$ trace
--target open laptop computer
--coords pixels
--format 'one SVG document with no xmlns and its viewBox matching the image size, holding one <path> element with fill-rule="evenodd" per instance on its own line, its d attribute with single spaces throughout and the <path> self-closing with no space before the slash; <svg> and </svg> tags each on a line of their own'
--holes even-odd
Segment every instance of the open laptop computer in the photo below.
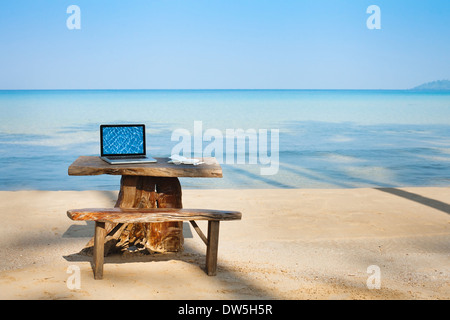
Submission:
<svg viewBox="0 0 450 320">
<path fill-rule="evenodd" d="M 157 162 L 157 160 L 146 155 L 145 125 L 141 124 L 122 124 L 120 125 L 101 125 L 100 128 L 101 156 L 100 158 L 110 164 L 123 164 L 148 163 Z"/>
</svg>

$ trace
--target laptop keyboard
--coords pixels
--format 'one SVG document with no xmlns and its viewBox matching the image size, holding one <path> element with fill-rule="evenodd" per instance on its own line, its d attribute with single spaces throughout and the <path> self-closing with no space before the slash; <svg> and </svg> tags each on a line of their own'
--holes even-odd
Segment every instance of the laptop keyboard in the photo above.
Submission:
<svg viewBox="0 0 450 320">
<path fill-rule="evenodd" d="M 107 158 L 111 160 L 115 160 L 128 159 L 145 159 L 148 157 L 141 155 L 131 155 L 129 156 L 108 156 Z"/>
</svg>

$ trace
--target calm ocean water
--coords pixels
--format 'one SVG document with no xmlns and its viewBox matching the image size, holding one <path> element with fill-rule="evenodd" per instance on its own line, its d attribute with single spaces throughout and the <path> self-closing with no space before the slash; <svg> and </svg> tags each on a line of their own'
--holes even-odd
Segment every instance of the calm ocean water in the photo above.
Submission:
<svg viewBox="0 0 450 320">
<path fill-rule="evenodd" d="M 202 130 L 217 129 L 225 135 L 226 129 L 279 129 L 279 171 L 273 175 L 260 175 L 261 164 L 222 164 L 224 175 L 223 179 L 204 179 L 182 178 L 181 182 L 184 188 L 335 188 L 425 186 L 450 186 L 450 92 L 285 90 L 102 90 L 96 91 L 0 91 L 0 190 L 38 189 L 43 190 L 118 190 L 120 176 L 98 176 L 72 177 L 67 175 L 67 167 L 80 155 L 99 155 L 99 125 L 110 123 L 144 123 L 147 127 L 147 149 L 152 156 L 169 156 L 177 141 L 171 141 L 172 132 L 178 128 L 194 133 L 194 121 L 202 121 Z"/>
</svg>

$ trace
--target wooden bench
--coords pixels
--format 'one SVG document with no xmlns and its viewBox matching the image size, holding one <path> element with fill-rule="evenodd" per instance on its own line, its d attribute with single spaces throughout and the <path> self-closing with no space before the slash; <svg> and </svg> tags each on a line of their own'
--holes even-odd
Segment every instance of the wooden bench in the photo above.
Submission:
<svg viewBox="0 0 450 320">
<path fill-rule="evenodd" d="M 87 208 L 83 209 L 75 209 L 67 211 L 67 214 L 70 219 L 78 221 L 95 221 L 95 231 L 93 261 L 94 271 L 94 279 L 103 279 L 104 248 L 106 232 L 105 225 L 106 222 L 115 223 L 149 223 L 173 221 L 189 221 L 193 226 L 196 231 L 207 247 L 206 254 L 206 273 L 211 276 L 216 275 L 218 247 L 219 229 L 219 221 L 236 220 L 241 220 L 241 213 L 236 211 L 209 210 L 207 209 L 188 209 L 166 208 L 144 209 L 104 208 Z M 195 222 L 197 220 L 208 220 L 208 227 L 207 238 Z"/>
</svg>

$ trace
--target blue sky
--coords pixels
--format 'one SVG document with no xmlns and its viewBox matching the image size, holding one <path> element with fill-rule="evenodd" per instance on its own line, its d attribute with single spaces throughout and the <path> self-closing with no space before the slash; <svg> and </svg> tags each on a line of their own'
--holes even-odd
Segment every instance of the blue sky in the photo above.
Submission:
<svg viewBox="0 0 450 320">
<path fill-rule="evenodd" d="M 135 0 L 131 1 L 75 0 L 16 0 L 0 2 L 0 89 L 268 89 L 405 89 L 430 81 L 450 78 L 450 0 L 413 1 L 409 0 L 282 0 Z M 374 4 L 381 8 L 381 30 L 370 30 L 366 27 L 367 7 Z M 81 9 L 81 30 L 69 30 L 66 25 L 68 7 L 74 3 Z"/>
</svg>

